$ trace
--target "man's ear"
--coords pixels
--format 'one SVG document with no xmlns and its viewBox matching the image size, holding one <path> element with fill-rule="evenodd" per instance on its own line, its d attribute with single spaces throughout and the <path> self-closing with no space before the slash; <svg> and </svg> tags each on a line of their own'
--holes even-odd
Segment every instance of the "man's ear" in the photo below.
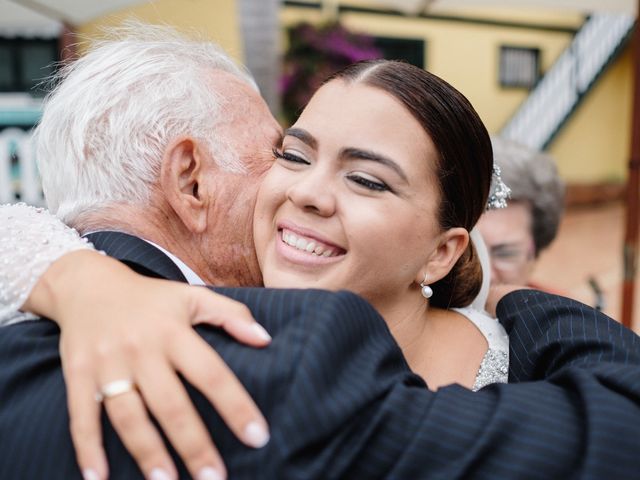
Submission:
<svg viewBox="0 0 640 480">
<path fill-rule="evenodd" d="M 429 257 L 426 264 L 420 270 L 416 279 L 416 283 L 419 284 L 424 281 L 426 273 L 427 280 L 427 284 L 432 284 L 443 278 L 449 273 L 456 263 L 467 247 L 469 240 L 469 234 L 467 230 L 461 227 L 456 227 L 441 233 L 436 247 Z"/>
<path fill-rule="evenodd" d="M 200 142 L 190 137 L 180 137 L 169 144 L 165 150 L 162 160 L 160 175 L 160 186 L 167 201 L 188 230 L 194 233 L 201 233 L 207 228 L 207 218 L 208 202 L 206 196 L 202 195 L 203 180 L 207 174 L 212 175 L 210 171 L 214 163 Z"/>
</svg>

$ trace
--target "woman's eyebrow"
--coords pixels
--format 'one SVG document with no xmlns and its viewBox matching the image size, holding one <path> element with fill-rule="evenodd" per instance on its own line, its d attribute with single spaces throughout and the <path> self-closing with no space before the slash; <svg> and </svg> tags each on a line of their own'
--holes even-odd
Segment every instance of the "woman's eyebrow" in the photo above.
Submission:
<svg viewBox="0 0 640 480">
<path fill-rule="evenodd" d="M 388 157 L 372 151 L 349 147 L 341 150 L 341 157 L 364 160 L 368 160 L 380 163 L 393 169 L 404 181 L 408 182 L 408 177 L 399 165 L 394 161 Z"/>
<path fill-rule="evenodd" d="M 309 132 L 303 129 L 297 128 L 290 128 L 285 130 L 284 136 L 291 136 L 297 138 L 306 144 L 313 149 L 317 149 L 318 142 Z"/>
</svg>

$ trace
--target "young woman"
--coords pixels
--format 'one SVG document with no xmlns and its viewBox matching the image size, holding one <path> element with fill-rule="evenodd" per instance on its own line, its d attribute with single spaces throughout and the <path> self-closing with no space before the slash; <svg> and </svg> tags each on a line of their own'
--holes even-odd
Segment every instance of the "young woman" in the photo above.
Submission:
<svg viewBox="0 0 640 480">
<path fill-rule="evenodd" d="M 282 148 L 275 152 L 276 162 L 267 175 L 260 190 L 254 223 L 254 240 L 266 287 L 347 288 L 367 298 L 385 318 L 413 370 L 421 375 L 433 389 L 454 382 L 476 389 L 494 381 L 506 381 L 506 348 L 492 345 L 491 338 L 501 338 L 498 323 L 477 311 L 459 310 L 470 305 L 480 288 L 483 273 L 468 235 L 486 205 L 492 170 L 492 151 L 483 125 L 464 97 L 437 77 L 406 64 L 394 62 L 358 63 L 331 78 L 314 96 L 294 126 L 285 132 Z"/>
<path fill-rule="evenodd" d="M 295 124 L 285 132 L 282 146 L 274 151 L 275 162 L 261 186 L 255 213 L 254 234 L 257 253 L 266 287 L 348 289 L 365 297 L 383 315 L 412 369 L 433 389 L 455 382 L 476 390 L 492 382 L 507 382 L 508 350 L 506 335 L 498 323 L 479 309 L 469 307 L 482 286 L 482 269 L 469 234 L 487 205 L 493 169 L 491 143 L 484 125 L 466 98 L 443 80 L 414 66 L 394 61 L 374 61 L 355 64 L 330 78 L 313 97 Z M 79 317 L 90 318 L 97 308 L 88 303 Z M 69 232 L 53 230 L 45 242 L 52 242 Z M 65 315 L 64 309 L 45 313 L 54 318 Z M 16 299 L 2 291 L 5 306 Z M 92 271 L 96 267 L 87 263 L 73 267 Z M 101 313 L 108 316 L 109 301 L 106 297 Z M 149 313 L 148 326 L 153 329 L 153 313 Z M 118 277 L 108 280 L 115 283 L 128 280 Z M 141 281 L 130 288 L 145 288 Z M 121 323 L 123 309 L 117 306 Z"/>
</svg>

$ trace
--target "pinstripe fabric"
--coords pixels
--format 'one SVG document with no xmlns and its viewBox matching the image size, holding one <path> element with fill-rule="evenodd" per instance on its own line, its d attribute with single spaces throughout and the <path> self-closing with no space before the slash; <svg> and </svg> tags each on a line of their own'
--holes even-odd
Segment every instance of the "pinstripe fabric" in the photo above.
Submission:
<svg viewBox="0 0 640 480">
<path fill-rule="evenodd" d="M 118 259 L 129 266 L 136 271 L 144 275 L 173 280 L 177 281 L 186 282 L 186 279 L 178 267 L 165 255 L 148 243 L 130 235 L 121 232 L 111 231 L 101 231 L 86 235 L 86 238 L 93 243 L 96 248 L 104 251 L 109 255 Z"/>
<path fill-rule="evenodd" d="M 600 314 L 571 300 L 531 291 L 514 292 L 499 303 L 499 313 L 511 335 L 512 385 L 492 385 L 475 394 L 457 385 L 429 393 L 421 379 L 411 373 L 384 322 L 368 304 L 353 294 L 305 290 L 217 289 L 223 293 L 246 303 L 275 338 L 268 348 L 261 350 L 244 347 L 213 328 L 197 327 L 200 334 L 223 356 L 252 394 L 271 423 L 272 440 L 262 450 L 250 450 L 236 441 L 203 397 L 190 388 L 190 394 L 224 456 L 232 479 L 393 478 L 637 478 L 640 466 L 640 354 L 637 336 Z M 68 432 L 64 390 L 57 353 L 58 330 L 51 322 L 37 320 L 0 329 L 0 479 L 78 478 Z M 105 442 L 114 478 L 137 478 L 134 464 L 105 420 Z M 121 237 L 117 247 L 130 252 L 138 248 L 148 270 L 162 253 L 132 237 Z"/>
</svg>

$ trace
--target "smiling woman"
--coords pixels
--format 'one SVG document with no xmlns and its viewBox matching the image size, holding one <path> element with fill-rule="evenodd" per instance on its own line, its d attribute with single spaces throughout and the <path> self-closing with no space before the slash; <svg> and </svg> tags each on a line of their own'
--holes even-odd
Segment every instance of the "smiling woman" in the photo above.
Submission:
<svg viewBox="0 0 640 480">
<path fill-rule="evenodd" d="M 258 197 L 254 226 L 256 249 L 266 287 L 349 289 L 367 298 L 386 319 L 414 371 L 421 374 L 432 388 L 454 382 L 477 387 L 478 372 L 490 349 L 484 325 L 499 330 L 497 322 L 478 320 L 480 313 L 452 309 L 467 307 L 479 292 L 483 274 L 469 235 L 487 203 L 493 164 L 490 138 L 474 109 L 462 95 L 443 80 L 423 70 L 404 63 L 380 60 L 357 63 L 332 77 L 314 95 L 295 124 L 285 132 L 281 148 L 273 150 L 276 161 L 263 182 Z M 424 284 L 429 284 L 434 296 L 426 303 L 421 292 Z M 506 357 L 500 369 L 506 371 Z"/>
<path fill-rule="evenodd" d="M 294 127 L 286 132 L 281 151 L 276 152 L 276 162 L 264 180 L 258 200 L 255 233 L 257 251 L 266 284 L 270 286 L 296 285 L 319 288 L 348 288 L 374 301 L 384 317 L 385 298 L 392 302 L 419 278 L 421 282 L 427 272 L 424 264 L 429 253 L 436 247 L 438 192 L 430 171 L 437 155 L 435 148 L 417 121 L 390 95 L 379 89 L 358 83 L 351 85 L 335 80 L 322 88 L 313 98 Z M 283 238 L 292 235 L 330 248 L 335 254 L 322 262 L 307 262 L 312 255 L 296 255 L 295 249 L 283 246 Z M 465 232 L 460 231 L 448 252 L 455 255 L 457 247 L 466 245 Z M 433 270 L 429 275 L 431 282 L 438 280 L 441 275 Z"/>
<path fill-rule="evenodd" d="M 491 148 L 483 125 L 464 97 L 440 79 L 410 65 L 396 62 L 376 61 L 360 63 L 339 74 L 316 93 L 296 124 L 285 132 L 282 149 L 275 152 L 277 161 L 265 180 L 259 196 L 255 226 L 256 245 L 267 285 L 291 284 L 292 276 L 298 285 L 325 288 L 349 288 L 380 304 L 384 298 L 393 297 L 411 285 L 416 286 L 427 276 L 436 293 L 431 303 L 446 306 L 467 306 L 478 292 L 481 273 L 471 247 L 467 248 L 467 234 L 482 213 L 488 192 L 491 173 Z M 342 262 L 329 269 L 309 269 L 304 256 L 290 257 L 282 243 L 312 255 L 329 243 Z M 452 264 L 458 266 L 455 281 L 446 278 Z M 442 107 L 442 97 L 449 102 L 448 110 Z M 464 140 L 467 133 L 477 141 Z M 439 139 L 437 147 L 431 137 Z M 444 158 L 452 160 L 442 166 Z"/>
</svg>

